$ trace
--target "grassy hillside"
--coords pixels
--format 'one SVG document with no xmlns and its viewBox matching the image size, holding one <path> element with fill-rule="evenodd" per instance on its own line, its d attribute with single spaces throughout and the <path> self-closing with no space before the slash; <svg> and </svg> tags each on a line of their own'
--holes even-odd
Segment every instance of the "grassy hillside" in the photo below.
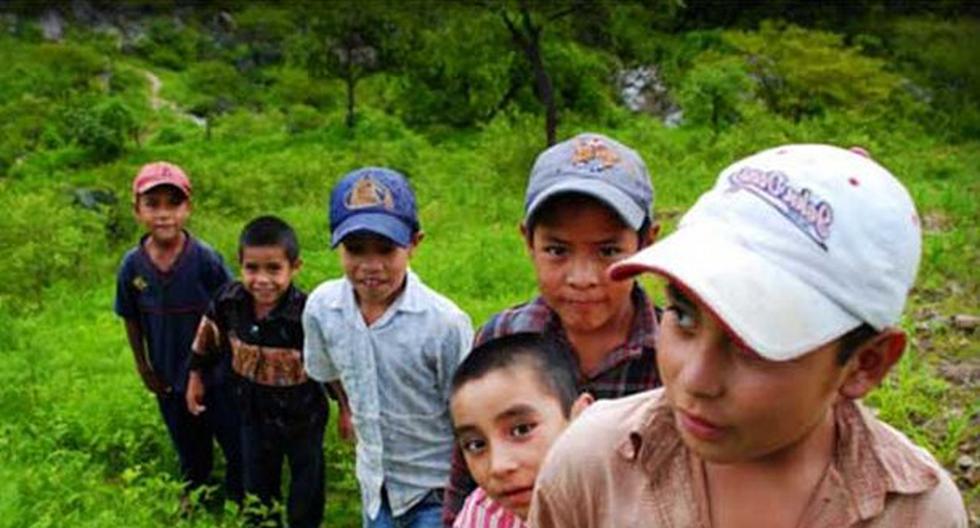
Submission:
<svg viewBox="0 0 980 528">
<path fill-rule="evenodd" d="M 346 125 L 344 84 L 336 77 L 317 77 L 290 58 L 243 68 L 233 54 L 260 47 L 257 39 L 224 47 L 200 25 L 167 26 L 166 19 L 155 19 L 141 48 L 122 49 L 97 32 L 74 26 L 58 44 L 42 41 L 34 19 L 21 15 L 0 38 L 0 142 L 0 270 L 0 337 L 5 344 L 0 372 L 0 526 L 236 526 L 241 522 L 231 507 L 199 497 L 207 506 L 187 519 L 177 516 L 176 462 L 154 402 L 138 380 L 119 320 L 112 313 L 114 274 L 120 256 L 140 235 L 130 213 L 129 181 L 142 163 L 163 158 L 185 166 L 195 186 L 190 229 L 232 260 L 240 226 L 260 213 L 278 213 L 297 228 L 306 265 L 297 281 L 305 290 L 340 274 L 337 256 L 329 249 L 326 210 L 329 189 L 345 172 L 363 165 L 388 165 L 408 173 L 417 192 L 425 240 L 411 266 L 429 285 L 451 297 L 480 324 L 490 313 L 533 296 L 536 285 L 517 230 L 528 169 L 543 144 L 543 115 L 529 87 L 498 113 L 451 127 L 438 118 L 438 93 L 410 70 L 395 69 L 366 76 L 358 85 L 358 120 L 352 129 Z M 557 84 L 565 82 L 560 139 L 584 130 L 605 132 L 638 149 L 650 167 L 657 192 L 655 211 L 667 232 L 728 162 L 782 142 L 818 142 L 862 146 L 909 187 L 925 223 L 924 258 L 903 326 L 912 336 L 910 349 L 885 385 L 868 399 L 881 416 L 930 449 L 954 474 L 974 515 L 980 514 L 980 467 L 967 465 L 980 450 L 980 330 L 952 319 L 958 315 L 980 316 L 980 206 L 980 154 L 975 63 L 962 58 L 977 21 L 950 23 L 923 17 L 896 20 L 886 33 L 846 36 L 775 23 L 744 29 L 649 33 L 627 26 L 637 37 L 614 46 L 590 46 L 563 29 L 548 46 Z M 657 118 L 623 109 L 601 68 L 632 56 L 659 57 L 667 81 L 687 120 L 678 128 L 668 128 Z M 325 445 L 328 463 L 328 526 L 360 526 L 351 448 L 340 443 L 331 420 Z M 437 31 L 456 39 L 496 19 L 460 17 L 421 33 L 420 42 L 438 41 Z M 207 128 L 195 124 L 185 113 L 193 109 L 210 120 Z M 245 11 L 239 23 L 276 18 Z M 440 57 L 448 73 L 465 56 Z M 582 79 L 571 76 L 581 64 L 591 65 Z M 403 65 L 436 58 L 402 57 Z M 147 72 L 163 83 L 155 93 Z M 661 284 L 645 282 L 658 298 Z"/>
</svg>

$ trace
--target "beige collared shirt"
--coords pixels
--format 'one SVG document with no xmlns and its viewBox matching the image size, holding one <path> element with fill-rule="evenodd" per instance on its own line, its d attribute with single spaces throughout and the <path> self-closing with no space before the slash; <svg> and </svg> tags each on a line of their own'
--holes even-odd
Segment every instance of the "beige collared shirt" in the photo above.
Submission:
<svg viewBox="0 0 980 528">
<path fill-rule="evenodd" d="M 620 399 L 597 402 L 575 421 L 553 446 L 538 478 L 528 522 L 534 528 L 605 528 L 656 527 L 711 528 L 701 460 L 683 445 L 661 388 Z M 929 453 L 911 443 L 905 436 L 875 418 L 857 402 L 847 401 L 834 407 L 838 434 L 835 456 L 801 520 L 800 527 L 927 527 L 932 528 L 967 527 L 967 518 L 962 498 L 951 479 Z"/>
</svg>

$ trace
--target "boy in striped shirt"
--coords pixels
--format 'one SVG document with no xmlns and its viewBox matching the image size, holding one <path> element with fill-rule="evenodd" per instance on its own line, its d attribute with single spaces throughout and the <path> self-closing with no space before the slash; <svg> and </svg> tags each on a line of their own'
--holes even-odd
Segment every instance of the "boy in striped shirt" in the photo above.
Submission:
<svg viewBox="0 0 980 528">
<path fill-rule="evenodd" d="M 541 334 L 527 332 L 513 334 L 491 340 L 475 348 L 460 365 L 452 379 L 450 403 L 454 432 L 468 469 L 479 486 L 468 497 L 453 524 L 454 528 L 524 528 L 538 469 L 551 445 L 572 419 L 593 401 L 588 393 L 578 394 L 576 368 L 569 357 L 551 340 Z"/>
</svg>

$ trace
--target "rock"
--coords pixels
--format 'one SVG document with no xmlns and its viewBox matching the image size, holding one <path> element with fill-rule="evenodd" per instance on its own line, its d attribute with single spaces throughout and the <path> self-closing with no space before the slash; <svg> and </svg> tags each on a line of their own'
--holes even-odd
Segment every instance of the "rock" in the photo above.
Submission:
<svg viewBox="0 0 980 528">
<path fill-rule="evenodd" d="M 74 204 L 86 209 L 93 210 L 97 210 L 104 206 L 110 206 L 116 203 L 117 199 L 114 193 L 108 190 L 93 188 L 77 188 L 72 191 L 73 200 Z"/>
<path fill-rule="evenodd" d="M 667 87 L 660 78 L 658 68 L 654 65 L 646 65 L 620 71 L 617 75 L 617 84 L 620 97 L 624 105 L 632 111 L 646 113 L 657 117 L 664 121 L 667 126 L 673 127 L 679 124 L 683 116 L 681 109 L 670 99 Z"/>
<path fill-rule="evenodd" d="M 956 464 L 958 468 L 965 471 L 977 466 L 977 462 L 970 456 L 965 454 L 957 458 Z"/>
<path fill-rule="evenodd" d="M 64 33 L 64 20 L 60 13 L 53 9 L 49 9 L 41 16 L 40 23 L 44 39 L 48 41 L 59 42 L 62 40 Z"/>
<path fill-rule="evenodd" d="M 980 327 L 980 316 L 978 316 L 967 314 L 958 314 L 951 317 L 951 323 L 953 327 L 961 330 L 972 331 L 979 327 Z"/>
</svg>

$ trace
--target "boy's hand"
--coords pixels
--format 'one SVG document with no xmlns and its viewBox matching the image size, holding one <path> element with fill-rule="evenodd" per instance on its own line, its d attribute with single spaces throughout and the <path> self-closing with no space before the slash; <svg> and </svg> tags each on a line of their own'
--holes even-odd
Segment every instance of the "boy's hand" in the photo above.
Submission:
<svg viewBox="0 0 980 528">
<path fill-rule="evenodd" d="M 202 403 L 205 395 L 205 388 L 199 373 L 195 371 L 191 371 L 188 381 L 185 397 L 187 408 L 192 415 L 197 416 L 207 409 Z"/>
<path fill-rule="evenodd" d="M 138 369 L 141 379 L 146 388 L 157 396 L 165 396 L 171 392 L 172 388 L 159 378 L 153 370 L 148 366 L 140 366 Z"/>
<path fill-rule="evenodd" d="M 338 423 L 338 433 L 342 440 L 350 442 L 356 440 L 354 429 L 352 422 L 350 411 L 346 411 L 341 408 Z"/>
</svg>

